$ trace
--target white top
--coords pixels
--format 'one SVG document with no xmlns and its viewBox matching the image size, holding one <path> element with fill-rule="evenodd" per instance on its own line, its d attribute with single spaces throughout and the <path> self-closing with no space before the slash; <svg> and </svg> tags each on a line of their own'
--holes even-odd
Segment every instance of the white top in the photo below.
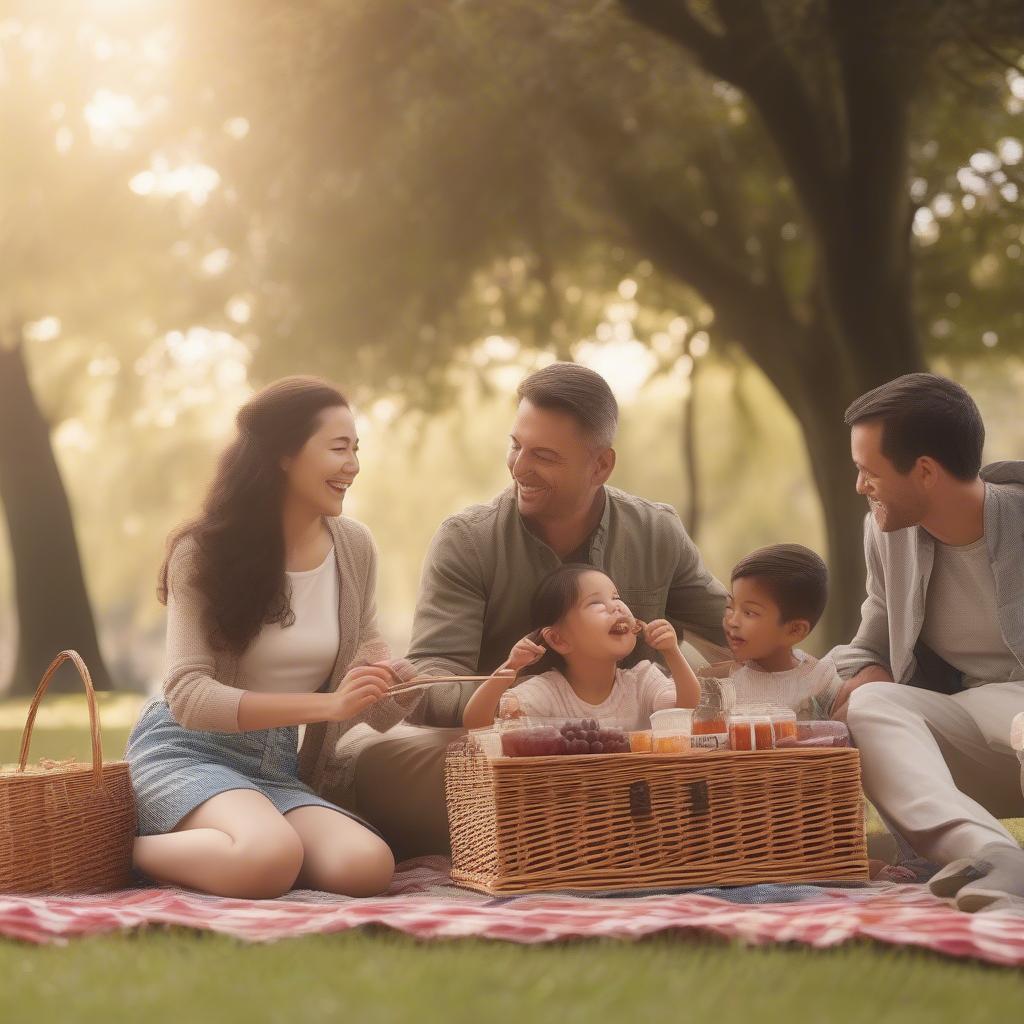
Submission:
<svg viewBox="0 0 1024 1024">
<path fill-rule="evenodd" d="M 596 705 L 585 702 L 577 696 L 562 673 L 554 670 L 524 680 L 503 694 L 499 707 L 499 718 L 509 714 L 517 707 L 526 716 L 559 718 L 569 720 L 594 718 L 600 722 L 618 725 L 628 729 L 646 729 L 650 727 L 650 716 L 653 711 L 676 706 L 676 690 L 674 680 L 651 661 L 642 661 L 629 668 L 617 668 L 611 692 L 604 701 Z"/>
<path fill-rule="evenodd" d="M 769 705 L 793 710 L 801 720 L 828 719 L 842 683 L 832 659 L 826 656 L 818 660 L 798 649 L 792 649 L 798 663 L 793 669 L 776 672 L 767 672 L 748 662 L 731 662 L 723 679 L 701 678 L 702 689 L 708 698 L 716 684 L 721 684 L 723 701 L 726 705 L 724 710 L 747 705 Z"/>
<path fill-rule="evenodd" d="M 239 675 L 245 689 L 262 692 L 289 693 L 316 692 L 331 674 L 340 647 L 340 627 L 339 616 L 340 582 L 335 551 L 332 547 L 319 567 L 307 571 L 286 573 L 295 622 L 285 628 L 279 623 L 267 623 L 239 660 Z"/>
<path fill-rule="evenodd" d="M 1004 640 L 999 623 L 994 574 L 990 562 L 985 536 L 970 545 L 956 546 L 935 542 L 933 566 L 927 587 L 925 617 L 920 636 L 924 643 L 950 665 L 963 673 L 965 686 L 1024 679 L 1024 671 Z"/>
</svg>

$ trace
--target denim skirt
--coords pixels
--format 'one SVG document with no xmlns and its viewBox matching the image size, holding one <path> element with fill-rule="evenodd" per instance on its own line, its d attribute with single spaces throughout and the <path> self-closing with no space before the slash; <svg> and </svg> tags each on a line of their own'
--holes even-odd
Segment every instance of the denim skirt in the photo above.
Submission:
<svg viewBox="0 0 1024 1024">
<path fill-rule="evenodd" d="M 361 819 L 316 794 L 298 778 L 298 728 L 293 726 L 238 733 L 219 733 L 189 730 L 178 723 L 164 700 L 155 700 L 145 707 L 130 735 L 125 756 L 137 802 L 139 834 L 143 836 L 171 833 L 190 812 L 215 795 L 232 790 L 242 789 L 260 792 L 283 814 L 302 806 L 321 806 L 345 815 L 379 835 L 378 831 Z"/>
</svg>

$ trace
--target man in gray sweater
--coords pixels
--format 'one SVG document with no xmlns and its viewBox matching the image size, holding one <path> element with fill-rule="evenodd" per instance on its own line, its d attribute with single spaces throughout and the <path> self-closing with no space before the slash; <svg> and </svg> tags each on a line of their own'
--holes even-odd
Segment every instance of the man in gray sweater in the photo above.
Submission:
<svg viewBox="0 0 1024 1024">
<path fill-rule="evenodd" d="M 862 396 L 846 412 L 859 491 L 871 507 L 865 523 L 867 590 L 860 628 L 852 643 L 832 652 L 841 676 L 848 680 L 839 700 L 862 757 L 865 792 L 881 813 L 921 856 L 946 867 L 932 881 L 933 892 L 956 897 L 961 910 L 978 910 L 1005 897 L 1024 897 L 1024 853 L 998 819 L 1024 816 L 1019 765 L 1011 745 L 1011 721 L 1024 705 L 1024 463 L 998 463 L 981 468 L 984 428 L 976 404 L 962 387 L 937 375 L 920 373 L 901 377 Z"/>
<path fill-rule="evenodd" d="M 578 364 L 555 363 L 529 376 L 518 388 L 519 405 L 511 433 L 507 459 L 512 485 L 489 503 L 472 506 L 446 519 L 435 534 L 425 559 L 408 657 L 421 675 L 477 675 L 490 673 L 507 658 L 511 647 L 531 630 L 529 603 L 539 581 L 564 562 L 584 562 L 599 568 L 613 578 L 625 603 L 640 619 L 668 618 L 678 633 L 716 661 L 727 656 L 722 625 L 726 590 L 704 566 L 700 555 L 672 506 L 647 501 L 606 485 L 615 465 L 616 401 L 605 379 Z M 331 794 L 381 829 L 400 855 L 443 851 L 448 843 L 442 779 L 443 752 L 461 727 L 463 710 L 475 687 L 471 684 L 435 684 L 412 719 L 431 728 L 375 740 L 357 754 L 351 794 Z"/>
</svg>

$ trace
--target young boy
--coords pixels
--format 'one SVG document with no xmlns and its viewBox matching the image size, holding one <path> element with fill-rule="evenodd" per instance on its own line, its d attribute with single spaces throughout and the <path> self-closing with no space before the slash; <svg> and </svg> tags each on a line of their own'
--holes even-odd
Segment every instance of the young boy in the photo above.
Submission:
<svg viewBox="0 0 1024 1024">
<path fill-rule="evenodd" d="M 763 704 L 791 708 L 802 719 L 829 719 L 842 682 L 830 657 L 817 660 L 798 649 L 817 623 L 827 604 L 828 570 L 822 559 L 808 548 L 794 544 L 780 544 L 762 548 L 743 558 L 733 569 L 723 626 L 735 661 L 720 663 L 704 670 L 704 678 L 729 678 L 737 706 Z"/>
</svg>

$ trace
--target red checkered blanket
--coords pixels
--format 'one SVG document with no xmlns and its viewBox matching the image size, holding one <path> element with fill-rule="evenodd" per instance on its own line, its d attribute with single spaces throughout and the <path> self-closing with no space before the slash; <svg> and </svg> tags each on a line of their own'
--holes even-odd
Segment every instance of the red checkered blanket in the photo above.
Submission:
<svg viewBox="0 0 1024 1024">
<path fill-rule="evenodd" d="M 372 899 L 353 899 L 299 890 L 277 900 L 257 901 L 211 897 L 169 887 L 136 889 L 95 896 L 65 897 L 0 896 L 0 936 L 38 943 L 59 943 L 74 937 L 158 925 L 214 931 L 248 941 L 266 941 L 304 935 L 337 932 L 365 925 L 382 925 L 422 939 L 475 937 L 530 944 L 593 937 L 634 939 L 660 932 L 710 935 L 754 944 L 793 943 L 822 949 L 858 939 L 929 949 L 952 957 L 973 958 L 1001 965 L 1024 966 L 1024 914 L 1010 909 L 968 916 L 930 894 L 924 886 L 885 884 L 853 888 L 774 887 L 649 895 L 606 897 L 556 894 L 494 898 L 460 889 L 450 882 L 447 862 L 439 858 L 424 858 L 401 865 L 387 895 Z M 779 902 L 761 902 L 774 894 Z"/>
</svg>

